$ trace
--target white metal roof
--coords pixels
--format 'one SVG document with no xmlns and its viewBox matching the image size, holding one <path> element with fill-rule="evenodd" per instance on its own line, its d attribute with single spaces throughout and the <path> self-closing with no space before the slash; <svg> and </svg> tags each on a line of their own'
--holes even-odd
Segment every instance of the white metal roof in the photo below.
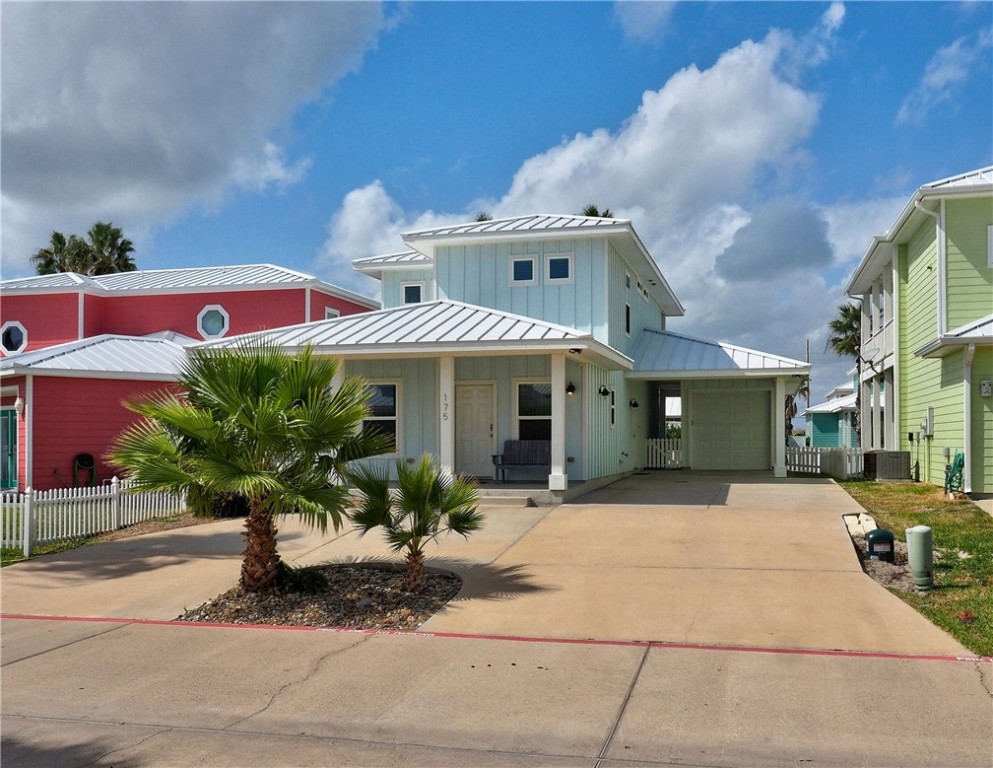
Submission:
<svg viewBox="0 0 993 768">
<path fill-rule="evenodd" d="M 939 200 L 943 198 L 970 197 L 981 195 L 993 195 L 993 165 L 922 185 L 910 199 L 897 219 L 885 234 L 875 236 L 845 286 L 845 293 L 850 296 L 857 297 L 865 293 L 888 260 L 888 249 L 880 247 L 888 244 L 906 242 L 926 215 L 917 208 L 926 202 Z M 906 226 L 910 221 L 914 226 Z"/>
<path fill-rule="evenodd" d="M 622 367 L 629 368 L 631 361 L 611 348 L 595 340 L 591 335 L 577 330 L 498 310 L 447 300 L 438 300 L 265 331 L 202 343 L 202 347 L 234 347 L 251 338 L 262 338 L 291 349 L 309 345 L 337 355 L 352 356 L 408 356 L 420 354 L 473 354 L 502 351 L 520 353 L 535 353 L 558 349 L 575 349 L 580 355 L 586 352 Z"/>
<path fill-rule="evenodd" d="M 628 376 L 634 378 L 672 378 L 774 375 L 786 373 L 805 376 L 811 370 L 808 363 L 726 343 L 705 340 L 665 331 L 643 330 L 637 339 L 633 353 L 635 368 Z"/>
<path fill-rule="evenodd" d="M 856 407 L 856 394 L 851 394 L 846 396 L 832 399 L 820 404 L 809 407 L 802 412 L 799 416 L 804 416 L 808 414 L 823 413 L 838 413 L 844 411 L 854 411 Z"/>
<path fill-rule="evenodd" d="M 103 294 L 130 293 L 151 293 L 181 290 L 194 291 L 236 290 L 243 288 L 273 288 L 310 287 L 336 295 L 369 308 L 381 306 L 376 301 L 323 281 L 312 275 L 271 264 L 236 265 L 131 271 L 97 276 L 85 276 L 73 273 L 8 280 L 0 283 L 0 288 L 5 292 L 23 292 L 83 289 Z"/>
<path fill-rule="evenodd" d="M 15 375 L 32 374 L 148 380 L 177 380 L 186 356 L 185 346 L 167 338 L 142 337 L 105 334 L 29 352 L 0 358 L 0 377 Z"/>
<path fill-rule="evenodd" d="M 574 230 L 601 230 L 630 225 L 629 220 L 562 214 L 538 214 L 525 216 L 468 223 L 409 232 L 402 235 L 404 240 L 433 239 L 443 237 L 455 237 L 465 235 L 518 233 L 527 232 Z"/>
<path fill-rule="evenodd" d="M 352 265 L 358 271 L 381 279 L 382 272 L 388 270 L 430 267 L 434 262 L 430 257 L 416 250 L 408 250 L 402 252 L 353 260 Z"/>
<path fill-rule="evenodd" d="M 944 335 L 931 341 L 914 351 L 913 355 L 923 357 L 942 356 L 954 350 L 970 345 L 977 345 L 984 346 L 993 344 L 993 314 L 959 327 L 948 332 Z"/>
</svg>

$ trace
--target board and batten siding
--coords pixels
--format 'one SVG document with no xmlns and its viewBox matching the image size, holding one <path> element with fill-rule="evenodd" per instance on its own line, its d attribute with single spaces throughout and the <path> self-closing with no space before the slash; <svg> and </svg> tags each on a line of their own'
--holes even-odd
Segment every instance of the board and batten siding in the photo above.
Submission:
<svg viewBox="0 0 993 768">
<path fill-rule="evenodd" d="M 646 298 L 642 290 L 639 290 L 639 280 L 634 271 L 614 247 L 609 245 L 608 300 L 610 316 L 609 345 L 629 356 L 641 330 L 646 329 L 663 330 L 662 314 L 660 305 L 650 293 Z M 631 310 L 631 334 L 626 333 L 625 308 L 629 303 Z M 629 289 L 626 280 L 629 275 L 631 284 Z"/>
<path fill-rule="evenodd" d="M 993 493 L 993 396 L 982 397 L 980 387 L 982 379 L 993 381 L 993 347 L 977 347 L 973 361 L 971 381 L 972 388 L 971 397 L 972 459 L 972 490 L 976 493 L 988 494 Z"/>
<path fill-rule="evenodd" d="M 610 371 L 590 363 L 586 368 L 583 386 L 586 392 L 586 405 L 587 479 L 603 478 L 631 471 L 637 467 L 644 466 L 644 458 L 632 455 L 633 443 L 630 439 L 631 431 L 631 410 L 628 405 L 630 396 L 627 389 L 627 382 L 622 372 Z M 611 426 L 611 397 L 598 394 L 601 384 L 614 392 L 614 408 L 615 422 Z"/>
<path fill-rule="evenodd" d="M 963 401 L 962 394 L 963 358 L 961 351 L 939 358 L 917 358 L 913 352 L 937 337 L 937 301 L 936 248 L 933 223 L 925 222 L 907 244 L 899 246 L 900 312 L 901 335 L 900 344 L 901 407 L 900 421 L 901 443 L 908 432 L 918 433 L 930 407 L 934 408 L 934 436 L 912 447 L 911 462 L 920 461 L 922 480 L 943 485 L 945 464 L 943 449 L 947 448 L 953 453 L 962 449 L 963 423 Z"/>
<path fill-rule="evenodd" d="M 441 246 L 436 249 L 437 298 L 463 302 L 488 307 L 574 328 L 591 334 L 600 341 L 607 341 L 608 314 L 602 287 L 606 279 L 605 239 L 587 238 L 456 246 Z M 545 257 L 559 254 L 572 254 L 572 280 L 564 283 L 547 283 L 545 276 Z M 526 256 L 535 257 L 535 284 L 523 286 L 511 285 L 511 259 Z"/>
<path fill-rule="evenodd" d="M 993 206 L 988 198 L 947 201 L 945 226 L 946 240 L 947 301 L 947 317 L 946 330 L 954 329 L 989 315 L 993 309 L 993 268 L 989 264 L 987 227 L 993 224 Z"/>
<path fill-rule="evenodd" d="M 382 279 L 382 303 L 384 308 L 391 308 L 403 305 L 402 285 L 408 283 L 419 283 L 423 284 L 422 301 L 430 301 L 437 298 L 434 283 L 434 271 L 428 267 L 423 269 L 396 270 L 384 271 Z"/>
</svg>

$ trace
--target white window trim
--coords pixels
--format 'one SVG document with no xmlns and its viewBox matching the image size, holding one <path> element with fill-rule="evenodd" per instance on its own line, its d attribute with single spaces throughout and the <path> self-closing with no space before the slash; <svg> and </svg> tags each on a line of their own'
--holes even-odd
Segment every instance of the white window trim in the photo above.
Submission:
<svg viewBox="0 0 993 768">
<path fill-rule="evenodd" d="M 387 421 L 392 420 L 396 422 L 395 451 L 377 455 L 383 457 L 396 457 L 400 455 L 403 442 L 401 411 L 401 405 L 402 401 L 401 392 L 401 381 L 390 379 L 366 380 L 366 387 L 387 385 L 395 387 L 395 415 L 392 417 L 382 417 L 368 416 L 362 421 Z"/>
<path fill-rule="evenodd" d="M 521 256 L 512 256 L 509 265 L 509 281 L 511 286 L 517 286 L 521 287 L 530 286 L 534 286 L 538 284 L 538 270 L 536 262 L 536 257 L 532 255 L 525 255 Z M 514 265 L 518 262 L 523 262 L 525 261 L 530 262 L 532 267 L 532 278 L 529 280 L 514 280 Z"/>
<path fill-rule="evenodd" d="M 16 328 L 20 330 L 22 334 L 22 343 L 17 349 L 9 350 L 5 347 L 2 347 L 2 350 L 5 355 L 15 355 L 21 353 L 27 348 L 29 339 L 28 332 L 24 325 L 18 321 L 14 320 L 4 322 L 0 329 L 0 337 L 10 328 Z"/>
<path fill-rule="evenodd" d="M 325 307 L 325 320 L 337 318 L 341 316 L 340 310 L 332 307 Z"/>
<path fill-rule="evenodd" d="M 544 279 L 546 284 L 556 285 L 571 284 L 574 282 L 575 274 L 574 254 L 570 252 L 564 253 L 547 253 L 544 257 Z M 553 259 L 566 259 L 569 266 L 569 276 L 566 278 L 550 278 L 551 263 Z"/>
<path fill-rule="evenodd" d="M 428 300 L 426 294 L 425 285 L 424 281 L 411 281 L 407 282 L 401 282 L 400 287 L 400 294 L 401 304 L 406 305 L 410 304 L 423 303 Z M 419 288 L 420 294 L 420 298 L 418 302 L 408 302 L 406 299 L 406 289 L 409 287 L 415 287 L 415 286 Z"/>
<path fill-rule="evenodd" d="M 225 336 L 230 329 L 230 316 L 223 306 L 216 304 L 203 306 L 197 317 L 197 331 L 205 340 L 221 338 Z M 224 326 L 221 332 L 216 334 L 209 334 L 204 331 L 202 324 L 205 317 L 210 311 L 217 311 L 222 315 L 224 322 Z"/>
<path fill-rule="evenodd" d="M 547 416 L 536 416 L 522 417 L 519 412 L 519 389 L 520 385 L 534 384 L 547 384 L 551 386 L 551 377 L 539 377 L 535 378 L 521 378 L 512 380 L 512 404 L 513 434 L 514 439 L 520 439 L 519 427 L 521 418 L 532 421 L 547 420 L 551 424 L 552 419 L 551 415 Z"/>
</svg>

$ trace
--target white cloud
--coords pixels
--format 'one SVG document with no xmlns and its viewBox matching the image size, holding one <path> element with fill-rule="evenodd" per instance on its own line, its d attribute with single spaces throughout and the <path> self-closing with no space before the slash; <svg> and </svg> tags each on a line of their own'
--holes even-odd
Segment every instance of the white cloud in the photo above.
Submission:
<svg viewBox="0 0 993 768">
<path fill-rule="evenodd" d="M 614 3 L 614 16 L 620 25 L 626 39 L 631 42 L 642 43 L 658 38 L 665 30 L 675 7 L 675 2 L 661 2 L 653 0 L 622 0 Z"/>
<path fill-rule="evenodd" d="M 941 104 L 952 100 L 960 86 L 968 80 L 971 70 L 980 62 L 985 50 L 993 46 L 993 28 L 985 27 L 972 38 L 960 37 L 952 43 L 937 50 L 927 63 L 920 84 L 904 98 L 896 117 L 898 123 L 919 123 L 926 119 L 929 112 Z"/>
<path fill-rule="evenodd" d="M 275 139 L 301 103 L 320 97 L 326 88 L 359 65 L 363 55 L 386 25 L 380 5 L 369 3 L 13 3 L 4 5 L 2 34 L 3 254 L 5 272 L 23 270 L 31 253 L 47 241 L 50 230 L 83 231 L 96 219 L 110 220 L 130 234 L 165 222 L 196 204 L 216 205 L 233 186 L 257 192 L 284 189 L 305 175 L 310 160 L 287 158 L 281 142 Z"/>
</svg>

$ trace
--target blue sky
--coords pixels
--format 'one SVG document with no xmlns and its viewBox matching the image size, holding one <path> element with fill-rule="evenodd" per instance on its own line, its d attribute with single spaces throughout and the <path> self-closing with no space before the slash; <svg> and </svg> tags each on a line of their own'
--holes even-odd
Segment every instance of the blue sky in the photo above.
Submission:
<svg viewBox="0 0 993 768">
<path fill-rule="evenodd" d="M 95 220 L 111 220 L 135 241 L 140 268 L 269 261 L 315 273 L 331 282 L 374 296 L 376 284 L 350 270 L 350 259 L 401 249 L 400 232 L 489 212 L 495 216 L 575 211 L 592 201 L 632 220 L 688 311 L 671 328 L 800 358 L 811 345 L 815 398 L 843 378 L 846 363 L 823 353 L 827 324 L 842 299 L 841 286 L 874 235 L 887 229 L 918 185 L 993 163 L 993 7 L 992 3 L 596 3 L 3 3 L 2 157 L 3 277 L 29 274 L 29 255 L 46 244 L 50 231 L 83 232 Z"/>
</svg>

